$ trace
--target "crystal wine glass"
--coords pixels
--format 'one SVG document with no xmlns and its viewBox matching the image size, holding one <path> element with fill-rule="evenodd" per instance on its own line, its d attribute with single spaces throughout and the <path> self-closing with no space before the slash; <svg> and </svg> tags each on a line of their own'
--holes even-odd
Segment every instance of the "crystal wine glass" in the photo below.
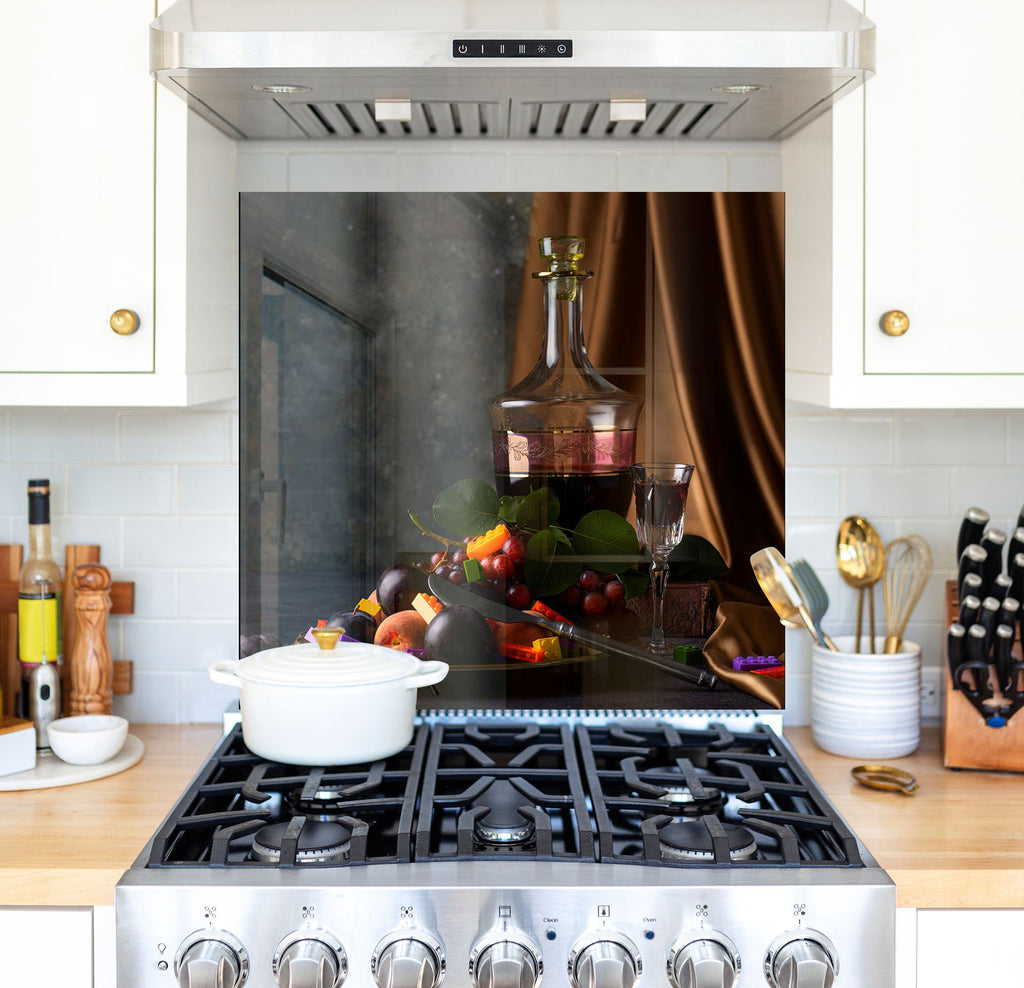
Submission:
<svg viewBox="0 0 1024 988">
<path fill-rule="evenodd" d="M 679 545 L 683 535 L 685 509 L 690 482 L 694 469 L 692 464 L 653 462 L 632 464 L 631 469 L 636 506 L 636 525 L 639 541 L 650 552 L 652 559 L 650 568 L 653 599 L 653 622 L 648 648 L 655 653 L 665 654 L 671 651 L 671 647 L 666 644 L 663 627 L 664 598 L 669 568 L 668 554 Z"/>
</svg>

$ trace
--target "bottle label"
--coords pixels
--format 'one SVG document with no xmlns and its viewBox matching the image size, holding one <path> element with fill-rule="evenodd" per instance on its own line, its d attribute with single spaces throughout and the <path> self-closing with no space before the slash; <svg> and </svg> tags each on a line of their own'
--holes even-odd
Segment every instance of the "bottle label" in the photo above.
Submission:
<svg viewBox="0 0 1024 988">
<path fill-rule="evenodd" d="M 59 594 L 41 596 L 19 596 L 18 609 L 19 657 L 21 663 L 28 665 L 40 664 L 45 651 L 46 661 L 56 663 L 62 661 L 60 649 L 60 605 Z"/>
<path fill-rule="evenodd" d="M 530 433 L 498 432 L 492 434 L 495 469 L 513 475 L 542 474 L 592 474 L 618 472 L 628 469 L 633 460 L 636 434 L 634 430 L 579 431 L 565 430 Z"/>
</svg>

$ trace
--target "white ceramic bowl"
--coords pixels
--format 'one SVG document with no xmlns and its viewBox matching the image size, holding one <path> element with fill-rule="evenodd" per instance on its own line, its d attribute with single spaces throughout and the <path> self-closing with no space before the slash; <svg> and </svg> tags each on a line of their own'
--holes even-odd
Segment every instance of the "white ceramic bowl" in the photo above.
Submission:
<svg viewBox="0 0 1024 988">
<path fill-rule="evenodd" d="M 87 714 L 59 719 L 48 724 L 48 739 L 53 752 L 66 763 L 77 765 L 91 765 L 103 763 L 114 757 L 121 750 L 127 738 L 128 722 L 125 718 L 111 715 L 93 715 Z"/>
</svg>

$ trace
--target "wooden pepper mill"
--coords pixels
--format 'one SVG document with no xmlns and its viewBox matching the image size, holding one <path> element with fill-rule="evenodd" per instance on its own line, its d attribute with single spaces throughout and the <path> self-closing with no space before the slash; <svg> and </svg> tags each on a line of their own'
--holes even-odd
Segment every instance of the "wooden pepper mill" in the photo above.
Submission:
<svg viewBox="0 0 1024 988">
<path fill-rule="evenodd" d="M 72 583 L 75 593 L 74 605 L 77 624 L 77 631 L 70 660 L 70 685 L 69 708 L 71 715 L 88 714 L 110 714 L 112 710 L 112 689 L 113 667 L 107 636 L 107 619 L 111 606 L 111 577 L 108 569 L 101 564 L 89 563 L 77 566 L 72 573 Z"/>
</svg>

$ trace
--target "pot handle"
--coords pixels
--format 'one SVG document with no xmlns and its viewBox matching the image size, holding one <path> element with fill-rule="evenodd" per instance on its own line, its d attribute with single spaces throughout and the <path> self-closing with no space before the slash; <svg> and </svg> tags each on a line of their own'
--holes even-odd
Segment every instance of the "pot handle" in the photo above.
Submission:
<svg viewBox="0 0 1024 988">
<path fill-rule="evenodd" d="M 242 681 L 237 675 L 235 671 L 238 665 L 237 660 L 223 660 L 208 666 L 208 676 L 214 682 L 233 687 L 240 688 Z"/>
<path fill-rule="evenodd" d="M 443 662 L 430 660 L 420 662 L 420 670 L 404 680 L 404 689 L 417 689 L 422 686 L 433 685 L 441 681 L 448 675 L 449 665 Z"/>
</svg>

